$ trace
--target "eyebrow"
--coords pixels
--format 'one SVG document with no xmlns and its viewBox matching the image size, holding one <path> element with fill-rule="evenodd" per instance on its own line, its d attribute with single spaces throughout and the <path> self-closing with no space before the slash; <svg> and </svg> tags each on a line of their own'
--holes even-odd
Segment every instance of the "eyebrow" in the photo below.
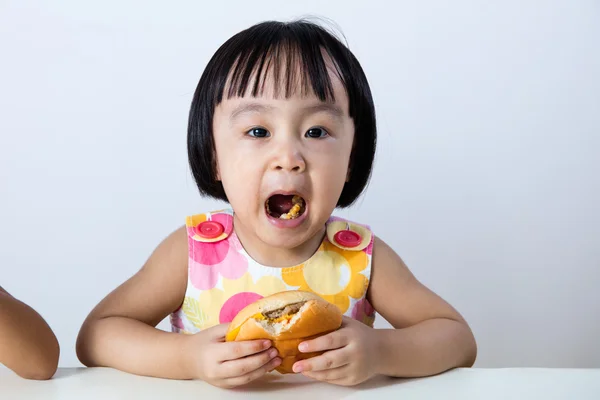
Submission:
<svg viewBox="0 0 600 400">
<path fill-rule="evenodd" d="M 304 109 L 306 113 L 317 113 L 322 112 L 330 114 L 333 118 L 340 119 L 344 116 L 343 110 L 339 107 L 333 104 L 327 103 L 321 103 L 314 106 L 311 106 Z"/>
<path fill-rule="evenodd" d="M 247 104 L 242 104 L 235 108 L 231 113 L 230 117 L 230 121 L 233 121 L 241 115 L 248 113 L 262 112 L 266 112 L 273 111 L 274 107 L 262 104 L 256 103 L 245 103 Z"/>
<path fill-rule="evenodd" d="M 241 115 L 248 113 L 264 113 L 273 111 L 275 107 L 270 106 L 258 103 L 246 103 L 240 105 L 233 110 L 230 115 L 230 121 L 232 122 Z M 307 107 L 302 110 L 304 114 L 326 113 L 337 119 L 341 119 L 344 115 L 344 111 L 339 107 L 333 104 L 327 103 L 322 103 Z"/>
</svg>

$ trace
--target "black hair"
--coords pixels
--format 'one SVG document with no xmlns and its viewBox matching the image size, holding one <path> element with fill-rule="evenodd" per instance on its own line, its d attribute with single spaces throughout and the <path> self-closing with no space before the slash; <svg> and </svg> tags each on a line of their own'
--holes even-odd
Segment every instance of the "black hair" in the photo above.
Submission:
<svg viewBox="0 0 600 400">
<path fill-rule="evenodd" d="M 322 101 L 333 101 L 334 95 L 323 52 L 327 53 L 346 91 L 349 102 L 349 114 L 354 122 L 355 130 L 349 177 L 342 191 L 336 207 L 347 207 L 354 203 L 366 187 L 371 175 L 376 146 L 376 121 L 374 104 L 367 79 L 357 59 L 340 40 L 326 29 L 312 22 L 299 20 L 291 22 L 268 21 L 257 24 L 234 35 L 219 48 L 210 60 L 201 77 L 194 94 L 189 115 L 187 143 L 190 169 L 201 194 L 220 200 L 228 201 L 223 186 L 216 178 L 216 158 L 213 136 L 213 116 L 216 106 L 226 97 L 244 96 L 249 90 L 252 96 L 260 95 L 270 68 L 274 68 L 275 90 L 284 94 L 287 98 L 299 89 L 305 93 L 310 90 Z M 281 68 L 285 68 L 285 82 L 281 82 Z"/>
</svg>

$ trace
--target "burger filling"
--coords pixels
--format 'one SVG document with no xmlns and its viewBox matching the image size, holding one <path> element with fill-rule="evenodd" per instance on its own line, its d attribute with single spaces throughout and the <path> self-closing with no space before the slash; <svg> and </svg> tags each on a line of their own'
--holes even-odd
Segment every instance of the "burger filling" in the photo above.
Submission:
<svg viewBox="0 0 600 400">
<path fill-rule="evenodd" d="M 279 333 L 282 329 L 287 327 L 297 319 L 303 307 L 306 303 L 305 301 L 287 305 L 284 307 L 259 314 L 254 317 L 264 328 L 272 333 Z"/>
<path fill-rule="evenodd" d="M 305 202 L 302 197 L 295 195 L 273 195 L 265 203 L 265 207 L 267 214 L 275 218 L 284 219 L 293 219 L 297 218 L 303 214 L 305 210 Z"/>
<path fill-rule="evenodd" d="M 299 302 L 297 303 L 289 304 L 283 308 L 264 313 L 265 317 L 270 320 L 278 320 L 284 317 L 289 316 L 290 318 L 300 310 L 302 306 L 305 302 Z"/>
</svg>

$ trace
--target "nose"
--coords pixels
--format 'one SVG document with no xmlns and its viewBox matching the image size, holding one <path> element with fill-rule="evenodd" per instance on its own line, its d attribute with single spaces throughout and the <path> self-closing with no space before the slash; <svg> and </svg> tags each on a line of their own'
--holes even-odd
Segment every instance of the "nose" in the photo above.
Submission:
<svg viewBox="0 0 600 400">
<path fill-rule="evenodd" d="M 275 149 L 272 166 L 275 170 L 301 173 L 306 169 L 306 164 L 299 145 L 298 143 L 291 139 L 284 140 Z"/>
</svg>

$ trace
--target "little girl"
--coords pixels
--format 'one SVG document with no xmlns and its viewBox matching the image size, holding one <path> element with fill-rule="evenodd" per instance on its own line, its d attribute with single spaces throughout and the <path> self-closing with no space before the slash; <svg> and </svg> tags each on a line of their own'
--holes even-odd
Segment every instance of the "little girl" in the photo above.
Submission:
<svg viewBox="0 0 600 400">
<path fill-rule="evenodd" d="M 79 359 L 87 366 L 107 366 L 137 374 L 176 379 L 201 379 L 219 387 L 234 387 L 253 381 L 282 363 L 270 341 L 224 342 L 227 325 L 245 305 L 276 292 L 297 289 L 311 291 L 338 306 L 345 316 L 342 329 L 299 345 L 300 352 L 324 351 L 323 355 L 294 363 L 294 371 L 311 378 L 341 385 L 355 385 L 377 374 L 399 377 L 415 377 L 436 374 L 452 368 L 472 366 L 476 355 L 476 345 L 470 327 L 456 310 L 416 280 L 398 255 L 366 225 L 331 216 L 336 207 L 349 207 L 363 191 L 369 179 L 375 152 L 376 120 L 369 84 L 357 59 L 338 39 L 316 24 L 298 21 L 289 23 L 269 22 L 258 24 L 231 37 L 212 57 L 199 81 L 190 110 L 188 133 L 188 157 L 200 194 L 228 202 L 230 208 L 188 216 L 185 225 L 171 233 L 159 244 L 140 271 L 113 291 L 89 314 L 79 334 L 77 349 Z M 396 329 L 373 329 L 375 311 L 385 318 Z M 173 333 L 154 328 L 169 315 Z"/>
<path fill-rule="evenodd" d="M 56 372 L 59 359 L 60 348 L 55 334 L 43 318 L 30 306 L 10 295 L 7 291 L 0 287 L 0 364 L 4 365 L 25 379 L 42 380 L 50 379 Z"/>
</svg>

